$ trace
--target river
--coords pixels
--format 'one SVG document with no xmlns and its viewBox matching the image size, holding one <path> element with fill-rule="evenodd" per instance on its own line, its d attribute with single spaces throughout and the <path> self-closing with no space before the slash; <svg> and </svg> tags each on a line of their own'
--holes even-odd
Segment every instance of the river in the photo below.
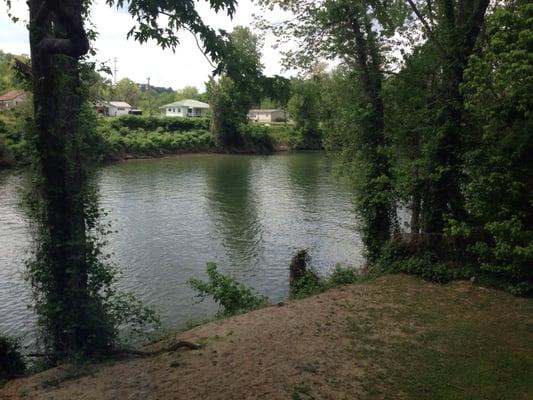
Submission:
<svg viewBox="0 0 533 400">
<path fill-rule="evenodd" d="M 276 302 L 286 298 L 288 291 L 288 263 L 297 249 L 308 248 L 314 267 L 322 274 L 327 274 L 338 262 L 358 267 L 363 261 L 350 190 L 333 172 L 333 162 L 323 152 L 302 152 L 267 156 L 247 155 L 195 155 L 131 161 L 103 166 L 98 171 L 96 177 L 100 191 L 100 204 L 108 213 L 104 220 L 111 223 L 113 229 L 106 249 L 122 272 L 118 283 L 121 289 L 132 292 L 159 311 L 165 329 L 179 329 L 189 320 L 198 320 L 211 316 L 217 309 L 209 300 L 196 304 L 195 294 L 187 284 L 189 277 L 205 277 L 206 262 L 216 262 L 220 270 L 233 276 Z M 0 171 L 0 332 L 23 337 L 24 343 L 31 343 L 35 337 L 34 316 L 28 308 L 31 299 L 27 283 L 24 279 L 24 264 L 30 245 L 29 225 L 21 204 L 22 193 L 27 181 L 27 171 Z"/>
</svg>

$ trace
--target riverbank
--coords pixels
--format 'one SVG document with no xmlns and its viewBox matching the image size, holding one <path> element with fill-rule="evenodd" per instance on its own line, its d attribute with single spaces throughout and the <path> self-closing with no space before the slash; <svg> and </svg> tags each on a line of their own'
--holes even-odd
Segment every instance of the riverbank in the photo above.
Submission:
<svg viewBox="0 0 533 400">
<path fill-rule="evenodd" d="M 533 303 L 531 299 L 517 298 L 501 291 L 479 288 L 465 281 L 442 285 L 428 283 L 411 276 L 389 275 L 367 282 L 338 288 L 303 300 L 291 301 L 227 319 L 212 322 L 179 334 L 179 338 L 203 344 L 200 350 L 180 350 L 146 358 L 135 358 L 80 367 L 66 366 L 10 382 L 0 392 L 2 399 L 190 399 L 352 399 L 356 398 L 455 399 L 527 399 L 533 395 L 533 382 L 529 379 L 533 364 L 533 346 L 529 338 L 533 325 Z M 171 341 L 164 341 L 149 347 L 155 349 L 168 345 Z"/>
<path fill-rule="evenodd" d="M 157 158 L 170 155 L 208 153 L 223 153 L 229 151 L 222 151 L 216 147 L 209 130 L 209 120 L 204 118 L 156 117 L 124 116 L 117 118 L 98 118 L 94 120 L 94 128 L 87 137 L 84 153 L 87 157 L 99 161 L 119 161 L 129 159 Z M 305 145 L 291 124 L 261 124 L 251 123 L 242 133 L 243 145 L 239 148 L 229 152 L 237 154 L 268 154 L 290 150 L 316 150 L 317 146 Z M 15 121 L 0 125 L 0 169 L 27 165 L 29 158 L 28 142 Z"/>
</svg>

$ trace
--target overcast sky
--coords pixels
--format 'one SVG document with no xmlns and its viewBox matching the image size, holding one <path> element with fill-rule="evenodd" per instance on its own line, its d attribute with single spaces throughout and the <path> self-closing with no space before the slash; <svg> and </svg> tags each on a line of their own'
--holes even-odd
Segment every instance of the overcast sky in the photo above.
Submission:
<svg viewBox="0 0 533 400">
<path fill-rule="evenodd" d="M 174 54 L 171 50 L 162 50 L 153 42 L 140 45 L 132 39 L 127 40 L 126 35 L 133 23 L 131 18 L 127 12 L 109 8 L 103 0 L 96 0 L 90 17 L 97 28 L 99 36 L 95 43 L 98 61 L 109 61 L 109 66 L 113 67 L 113 58 L 117 57 L 118 80 L 126 77 L 143 84 L 150 76 L 150 84 L 156 86 L 172 87 L 176 90 L 192 84 L 202 90 L 212 68 L 198 49 L 191 34 L 187 32 L 181 33 L 181 43 Z M 24 24 L 27 19 L 27 7 L 24 0 L 13 0 L 13 13 L 23 20 L 15 24 L 8 18 L 4 2 L 0 0 L 0 49 L 6 52 L 17 54 L 29 54 L 28 34 Z M 220 28 L 229 31 L 236 25 L 250 26 L 254 20 L 253 13 L 259 14 L 261 10 L 250 0 L 240 0 L 233 20 L 222 14 L 217 15 L 201 0 L 198 4 L 198 8 L 206 23 L 215 28 Z M 279 52 L 271 48 L 275 38 L 266 36 L 262 60 L 267 75 L 281 74 L 285 76 L 290 75 L 281 71 Z M 268 19 L 275 21 L 281 17 L 280 12 L 268 14 Z"/>
</svg>

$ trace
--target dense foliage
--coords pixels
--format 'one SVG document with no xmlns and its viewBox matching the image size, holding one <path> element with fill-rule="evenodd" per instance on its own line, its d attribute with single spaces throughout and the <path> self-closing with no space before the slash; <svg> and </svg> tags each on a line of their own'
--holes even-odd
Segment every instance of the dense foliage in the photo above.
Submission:
<svg viewBox="0 0 533 400">
<path fill-rule="evenodd" d="M 533 292 L 533 157 L 533 124 L 531 114 L 533 103 L 531 93 L 533 89 L 533 66 L 531 62 L 533 47 L 533 8 L 528 1 L 517 0 L 508 3 L 506 7 L 496 9 L 487 22 L 487 39 L 480 44 L 479 52 L 472 56 L 465 74 L 466 81 L 463 87 L 466 108 L 472 123 L 472 129 L 468 136 L 469 146 L 465 154 L 466 176 L 462 185 L 469 219 L 451 221 L 450 232 L 463 235 L 473 241 L 468 253 L 479 263 L 481 271 L 503 279 L 511 291 L 518 294 Z"/>
<path fill-rule="evenodd" d="M 208 99 L 211 106 L 212 117 L 211 124 L 211 130 L 218 148 L 234 150 L 244 147 L 243 139 L 239 128 L 248 123 L 247 113 L 254 103 L 259 101 L 261 89 L 260 82 L 263 67 L 260 61 L 261 55 L 259 48 L 259 38 L 249 30 L 251 29 L 237 26 L 229 35 L 230 41 L 226 53 L 227 59 L 224 66 L 224 74 L 217 80 L 212 78 L 206 86 Z"/>
<path fill-rule="evenodd" d="M 20 351 L 20 345 L 17 340 L 0 334 L 0 383 L 4 380 L 24 374 L 26 368 L 24 360 Z"/>
<path fill-rule="evenodd" d="M 325 146 L 340 157 L 340 172 L 354 183 L 355 202 L 369 261 L 387 270 L 414 273 L 436 281 L 473 277 L 498 284 L 517 294 L 531 293 L 533 288 L 533 187 L 531 158 L 533 135 L 530 112 L 532 84 L 531 54 L 533 47 L 531 24 L 533 10 L 527 2 L 519 0 L 500 2 L 490 9 L 488 0 L 446 0 L 438 2 L 327 1 L 323 2 L 264 0 L 263 5 L 291 11 L 297 18 L 264 26 L 284 40 L 295 37 L 300 45 L 285 52 L 285 63 L 312 72 L 321 57 L 339 59 L 340 65 L 322 79 L 319 124 L 325 128 Z M 294 98 L 293 108 L 304 100 Z M 305 121 L 312 124 L 313 117 L 307 114 Z"/>
</svg>

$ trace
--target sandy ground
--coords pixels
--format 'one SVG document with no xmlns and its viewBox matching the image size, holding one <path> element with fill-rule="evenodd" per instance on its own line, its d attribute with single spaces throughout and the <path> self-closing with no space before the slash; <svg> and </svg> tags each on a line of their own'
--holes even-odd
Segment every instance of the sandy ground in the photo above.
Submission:
<svg viewBox="0 0 533 400">
<path fill-rule="evenodd" d="M 134 358 L 94 365 L 84 369 L 80 376 L 64 380 L 71 372 L 72 366 L 64 366 L 29 377 L 9 382 L 0 392 L 0 399 L 98 399 L 322 399 L 349 399 L 368 398 L 373 389 L 368 387 L 387 366 L 387 357 L 375 358 L 369 356 L 369 346 L 378 346 L 383 343 L 411 340 L 424 326 L 409 317 L 408 299 L 430 299 L 445 310 L 449 292 L 453 298 L 487 297 L 487 290 L 474 287 L 469 283 L 461 282 L 445 286 L 434 285 L 411 277 L 398 275 L 382 277 L 367 283 L 342 287 L 305 300 L 291 301 L 227 319 L 212 322 L 179 334 L 179 338 L 204 344 L 201 350 L 184 349 L 147 358 Z M 368 338 L 379 337 L 380 341 L 358 340 L 358 336 Z M 400 391 L 392 398 L 406 398 L 405 394 Z M 152 348 L 167 345 L 171 340 L 166 343 L 156 343 Z"/>
</svg>

